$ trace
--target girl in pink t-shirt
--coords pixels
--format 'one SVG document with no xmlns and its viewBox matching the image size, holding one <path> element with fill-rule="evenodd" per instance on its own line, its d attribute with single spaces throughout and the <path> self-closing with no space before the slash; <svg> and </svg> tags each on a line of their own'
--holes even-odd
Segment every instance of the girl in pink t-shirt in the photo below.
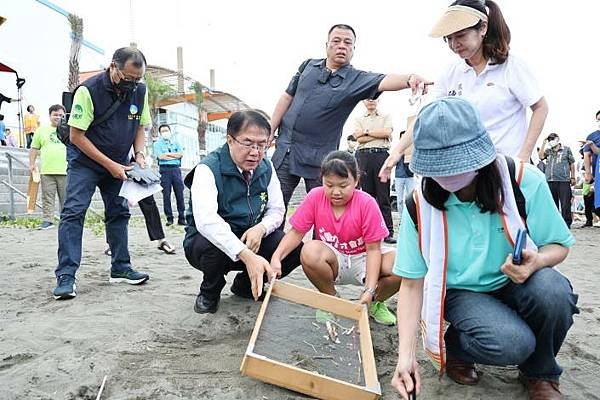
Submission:
<svg viewBox="0 0 600 400">
<path fill-rule="evenodd" d="M 352 284 L 365 287 L 359 301 L 370 307 L 370 313 L 376 322 L 392 326 L 396 321 L 394 314 L 389 311 L 384 301 L 399 290 L 401 278 L 391 273 L 396 251 L 389 248 L 382 248 L 381 241 L 389 234 L 377 203 L 370 195 L 357 189 L 358 181 L 358 167 L 355 159 L 350 153 L 343 151 L 336 151 L 329 154 L 323 162 L 321 169 L 323 186 L 311 190 L 289 221 L 292 227 L 282 240 L 272 257 L 271 264 L 275 272 L 281 270 L 281 260 L 300 244 L 306 233 L 313 227 L 317 240 L 311 240 L 304 244 L 301 253 L 301 262 L 305 274 L 320 292 L 336 296 L 335 284 Z"/>
</svg>

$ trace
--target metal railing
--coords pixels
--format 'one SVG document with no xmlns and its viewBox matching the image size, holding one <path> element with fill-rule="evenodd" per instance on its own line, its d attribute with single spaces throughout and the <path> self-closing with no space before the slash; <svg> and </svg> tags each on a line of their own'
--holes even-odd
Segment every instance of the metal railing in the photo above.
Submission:
<svg viewBox="0 0 600 400">
<path fill-rule="evenodd" d="M 27 201 L 28 196 L 15 187 L 14 183 L 13 168 L 13 162 L 16 162 L 28 170 L 29 170 L 29 166 L 19 159 L 15 157 L 9 153 L 5 153 L 8 163 L 8 183 L 6 180 L 2 180 L 0 183 L 4 184 L 9 190 L 9 218 L 15 219 L 15 200 L 14 195 L 15 193 L 23 198 Z M 88 207 L 88 210 L 97 216 L 102 217 L 102 214 L 92 208 L 92 207 Z M 35 199 L 35 204 L 38 208 L 42 209 L 42 204 Z"/>
</svg>

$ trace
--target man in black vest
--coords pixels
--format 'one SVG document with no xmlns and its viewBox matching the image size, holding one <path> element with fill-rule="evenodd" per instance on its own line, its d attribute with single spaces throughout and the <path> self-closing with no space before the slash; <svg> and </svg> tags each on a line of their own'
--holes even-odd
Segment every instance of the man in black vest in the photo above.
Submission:
<svg viewBox="0 0 600 400">
<path fill-rule="evenodd" d="M 141 81 L 146 67 L 145 57 L 136 47 L 119 48 L 114 54 L 110 67 L 105 71 L 87 80 L 75 92 L 70 120 L 70 143 L 67 149 L 68 168 L 65 204 L 61 214 L 58 236 L 59 245 L 58 254 L 59 263 L 56 269 L 57 285 L 53 295 L 57 299 L 68 299 L 76 297 L 75 274 L 80 265 L 84 218 L 96 188 L 100 189 L 105 208 L 105 225 L 107 238 L 111 253 L 111 271 L 109 281 L 141 284 L 149 279 L 149 275 L 132 270 L 128 248 L 128 223 L 130 215 L 126 200 L 119 196 L 121 185 L 127 178 L 126 171 L 130 170 L 128 153 L 133 145 L 136 163 L 145 169 L 144 136 L 144 125 L 151 124 L 146 87 Z"/>
<path fill-rule="evenodd" d="M 186 233 L 183 245 L 187 259 L 193 267 L 203 272 L 203 280 L 193 309 L 199 313 L 216 313 L 219 304 L 220 294 L 226 282 L 224 276 L 232 270 L 242 271 L 235 276 L 231 289 L 235 295 L 258 300 L 262 293 L 264 280 L 277 276 L 285 276 L 300 264 L 300 246 L 285 256 L 279 269 L 273 269 L 268 262 L 284 235 L 281 225 L 284 220 L 285 208 L 279 181 L 270 161 L 264 158 L 270 132 L 270 124 L 263 115 L 253 110 L 235 112 L 230 118 L 227 125 L 227 143 L 211 153 L 186 176 L 184 183 L 190 190 L 190 199 L 186 214 Z"/>
</svg>

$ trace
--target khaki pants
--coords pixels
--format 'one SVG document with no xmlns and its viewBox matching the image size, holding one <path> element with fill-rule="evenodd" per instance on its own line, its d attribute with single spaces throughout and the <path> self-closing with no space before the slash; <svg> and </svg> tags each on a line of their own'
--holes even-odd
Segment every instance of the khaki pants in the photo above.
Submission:
<svg viewBox="0 0 600 400">
<path fill-rule="evenodd" d="M 55 208 L 55 195 L 58 194 L 59 202 L 59 214 L 62 209 L 64 204 L 66 181 L 66 175 L 41 175 L 42 198 L 43 218 L 44 221 L 52 222 Z"/>
</svg>

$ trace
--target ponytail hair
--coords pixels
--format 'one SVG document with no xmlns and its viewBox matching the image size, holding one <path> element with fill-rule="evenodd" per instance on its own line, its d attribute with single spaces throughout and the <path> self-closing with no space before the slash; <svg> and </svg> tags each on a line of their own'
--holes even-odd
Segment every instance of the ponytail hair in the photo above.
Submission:
<svg viewBox="0 0 600 400">
<path fill-rule="evenodd" d="M 458 0 L 450 5 L 460 5 L 470 7 L 488 15 L 488 25 L 487 32 L 483 40 L 483 55 L 486 59 L 490 59 L 493 64 L 503 64 L 508 59 L 511 37 L 510 30 L 498 5 L 492 0 Z M 483 25 L 481 20 L 471 28 L 478 29 Z"/>
</svg>

